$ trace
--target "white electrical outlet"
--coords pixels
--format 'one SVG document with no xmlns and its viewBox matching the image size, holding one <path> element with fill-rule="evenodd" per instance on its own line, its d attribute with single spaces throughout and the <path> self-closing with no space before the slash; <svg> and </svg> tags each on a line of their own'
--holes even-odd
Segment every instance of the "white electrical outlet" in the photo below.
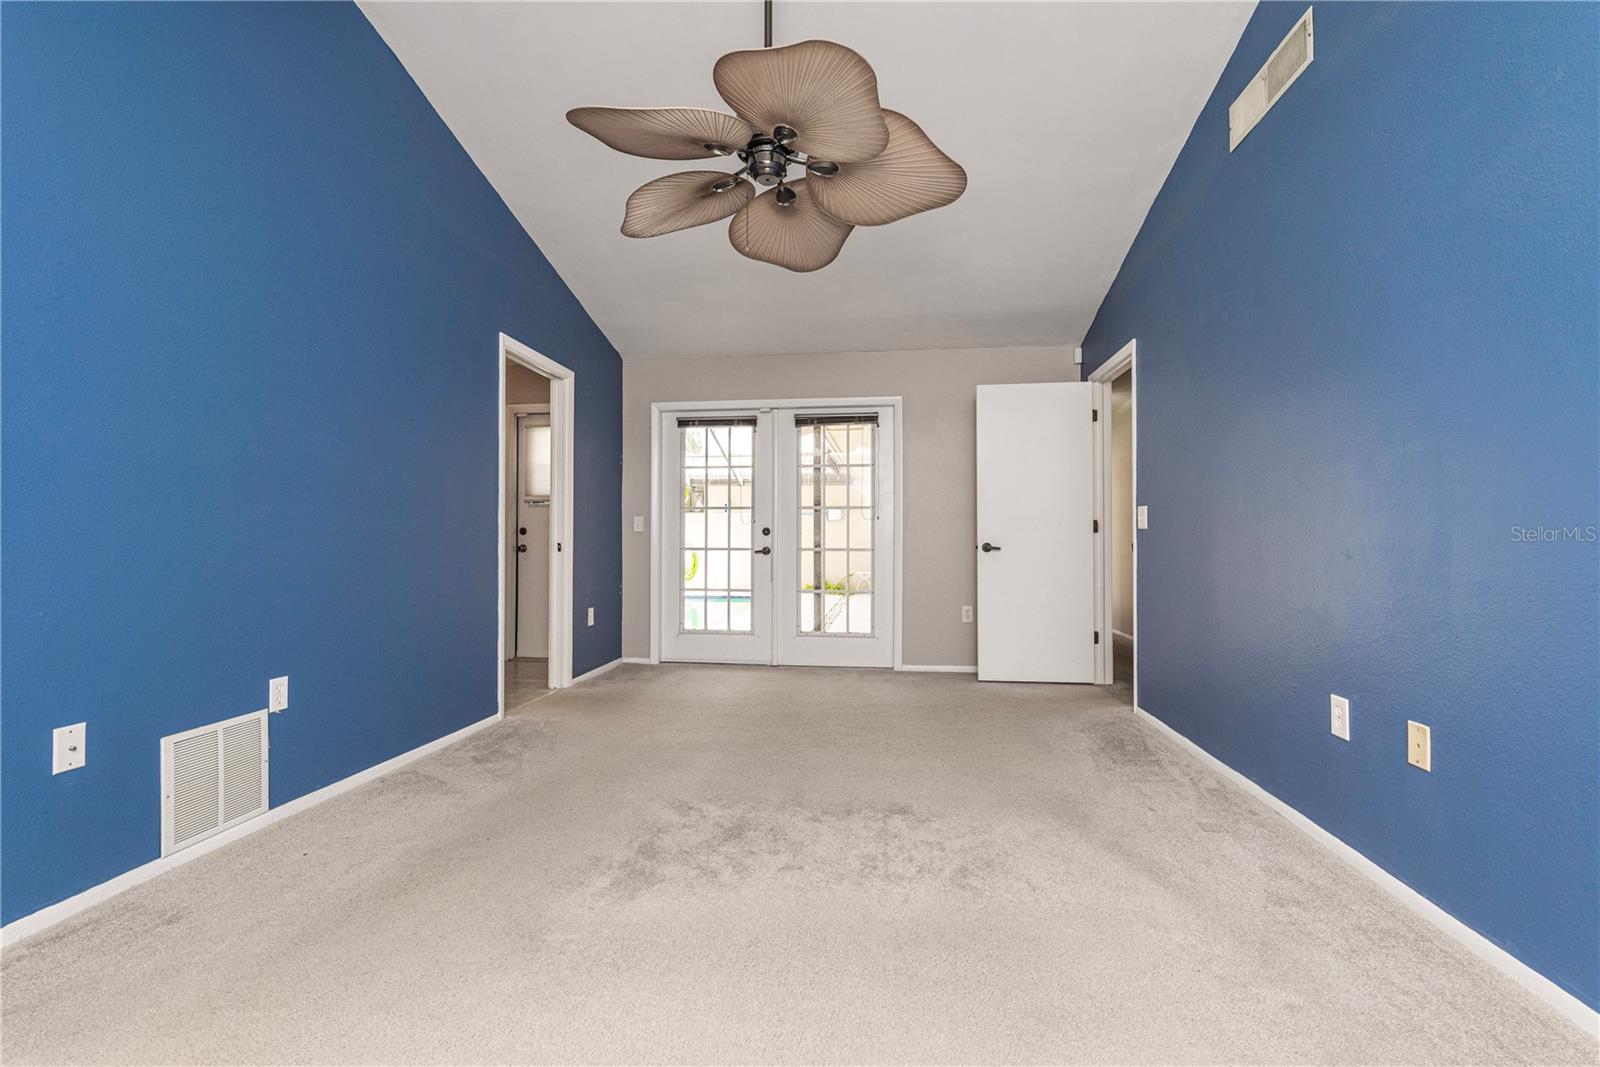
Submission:
<svg viewBox="0 0 1600 1067">
<path fill-rule="evenodd" d="M 1136 522 L 1137 528 L 1141 530 L 1148 529 L 1148 506 L 1140 505 L 1136 511 Z"/>
<path fill-rule="evenodd" d="M 1348 699 L 1337 695 L 1330 694 L 1330 728 L 1332 734 L 1346 741 L 1350 741 L 1350 711 Z"/>
<path fill-rule="evenodd" d="M 591 627 L 595 624 L 595 616 L 594 609 L 592 606 L 587 609 L 587 625 Z"/>
<path fill-rule="evenodd" d="M 961 623 L 974 623 L 974 608 L 970 605 L 963 605 L 961 608 Z"/>
<path fill-rule="evenodd" d="M 1408 763 L 1422 770 L 1431 772 L 1431 731 L 1430 726 L 1413 721 L 1408 721 Z"/>
<path fill-rule="evenodd" d="M 86 763 L 86 722 L 53 729 L 53 775 L 80 768 Z"/>
<path fill-rule="evenodd" d="M 632 524 L 633 532 L 638 533 L 644 532 L 645 528 L 645 520 L 643 515 L 634 515 Z"/>
<path fill-rule="evenodd" d="M 268 709 L 269 713 L 282 712 L 288 708 L 288 690 L 289 680 L 286 675 L 269 680 L 269 698 Z"/>
</svg>

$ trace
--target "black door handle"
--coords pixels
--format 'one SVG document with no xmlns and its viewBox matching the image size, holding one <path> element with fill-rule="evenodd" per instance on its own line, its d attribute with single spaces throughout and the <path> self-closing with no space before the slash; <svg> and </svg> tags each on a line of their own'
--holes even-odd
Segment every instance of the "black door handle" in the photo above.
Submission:
<svg viewBox="0 0 1600 1067">
<path fill-rule="evenodd" d="M 766 555 L 770 555 L 772 551 L 771 546 L 765 546 L 760 549 L 754 550 L 756 554 Z"/>
<path fill-rule="evenodd" d="M 980 547 L 983 552 L 987 553 L 1001 550 L 999 546 L 993 545 L 988 542 L 984 542 Z"/>
<path fill-rule="evenodd" d="M 526 553 L 528 546 L 525 544 L 517 544 L 517 553 Z"/>
</svg>

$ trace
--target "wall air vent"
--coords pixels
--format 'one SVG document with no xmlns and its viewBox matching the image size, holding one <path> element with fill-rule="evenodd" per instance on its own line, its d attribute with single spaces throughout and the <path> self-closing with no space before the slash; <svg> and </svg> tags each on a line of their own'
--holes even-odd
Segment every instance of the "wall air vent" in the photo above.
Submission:
<svg viewBox="0 0 1600 1067">
<path fill-rule="evenodd" d="M 266 811 L 268 804 L 268 757 L 267 712 L 263 710 L 165 737 L 161 741 L 161 827 L 163 856 L 187 847 Z"/>
<path fill-rule="evenodd" d="M 1229 146 L 1231 152 L 1256 125 L 1289 87 L 1311 63 L 1314 57 L 1313 12 L 1309 7 L 1243 91 L 1229 108 Z"/>
</svg>

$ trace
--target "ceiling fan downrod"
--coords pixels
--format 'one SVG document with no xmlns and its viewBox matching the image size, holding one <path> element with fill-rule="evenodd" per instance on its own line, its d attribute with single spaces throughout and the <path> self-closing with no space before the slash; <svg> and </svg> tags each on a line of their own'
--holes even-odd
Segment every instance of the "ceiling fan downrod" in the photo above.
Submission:
<svg viewBox="0 0 1600 1067">
<path fill-rule="evenodd" d="M 786 186 L 789 165 L 806 165 L 807 159 L 790 147 L 799 134 L 790 127 L 780 124 L 773 131 L 771 137 L 757 136 L 738 155 L 747 164 L 741 174 L 747 174 L 756 184 L 769 187 L 777 185 L 776 202 L 779 207 L 788 207 L 796 201 L 797 193 Z M 763 48 L 773 48 L 773 0 L 763 0 Z"/>
</svg>

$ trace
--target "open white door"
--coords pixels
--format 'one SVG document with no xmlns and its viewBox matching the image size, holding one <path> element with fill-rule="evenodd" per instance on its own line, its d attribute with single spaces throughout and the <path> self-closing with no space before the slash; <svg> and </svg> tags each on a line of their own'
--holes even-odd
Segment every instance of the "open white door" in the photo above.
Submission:
<svg viewBox="0 0 1600 1067">
<path fill-rule="evenodd" d="M 1095 385 L 1089 382 L 977 386 L 976 394 L 978 589 L 978 674 L 979 680 L 1092 683 L 1096 680 L 1095 499 Z"/>
</svg>

